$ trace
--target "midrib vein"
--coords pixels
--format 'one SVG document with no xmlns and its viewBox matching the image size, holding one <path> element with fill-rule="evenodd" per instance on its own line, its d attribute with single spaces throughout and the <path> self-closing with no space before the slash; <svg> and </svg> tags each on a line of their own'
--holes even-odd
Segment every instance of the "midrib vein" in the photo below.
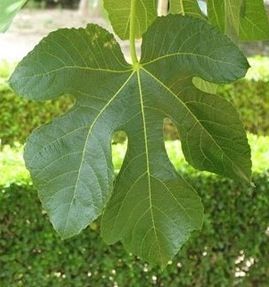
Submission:
<svg viewBox="0 0 269 287">
<path fill-rule="evenodd" d="M 181 6 L 180 10 L 181 9 L 180 13 L 184 16 L 185 16 L 185 12 L 183 0 L 180 0 L 180 8 Z"/>
<path fill-rule="evenodd" d="M 141 110 L 143 125 L 144 140 L 145 146 L 146 161 L 147 173 L 148 181 L 149 201 L 149 206 L 153 228 L 157 243 L 159 251 L 160 256 L 162 255 L 161 250 L 157 233 L 157 231 L 154 219 L 153 210 L 152 197 L 151 180 L 151 176 L 149 158 L 149 151 L 148 147 L 146 119 L 145 112 L 142 89 L 140 76 L 140 72 L 141 71 L 137 70 L 137 77 L 138 81 L 139 93 L 140 102 Z"/>
</svg>

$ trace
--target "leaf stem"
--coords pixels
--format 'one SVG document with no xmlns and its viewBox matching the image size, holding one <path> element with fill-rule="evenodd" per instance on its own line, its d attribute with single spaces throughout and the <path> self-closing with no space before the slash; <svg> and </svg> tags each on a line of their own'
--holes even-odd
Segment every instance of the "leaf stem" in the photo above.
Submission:
<svg viewBox="0 0 269 287">
<path fill-rule="evenodd" d="M 166 16 L 168 12 L 168 0 L 159 0 L 158 3 L 158 15 L 161 16 Z"/>
<path fill-rule="evenodd" d="M 136 5 L 136 0 L 132 0 L 131 3 L 130 21 L 130 37 L 129 35 L 130 43 L 130 52 L 133 65 L 136 65 L 138 62 L 137 54 L 136 52 L 136 48 L 135 27 L 135 23 Z"/>
<path fill-rule="evenodd" d="M 180 11 L 177 12 L 181 14 L 184 16 L 185 16 L 185 12 L 183 0 L 180 0 Z"/>
</svg>

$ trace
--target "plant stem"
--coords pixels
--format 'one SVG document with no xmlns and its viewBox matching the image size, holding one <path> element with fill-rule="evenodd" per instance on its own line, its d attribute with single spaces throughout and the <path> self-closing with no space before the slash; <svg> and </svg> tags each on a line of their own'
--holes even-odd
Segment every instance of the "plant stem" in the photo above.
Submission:
<svg viewBox="0 0 269 287">
<path fill-rule="evenodd" d="M 161 16 L 166 16 L 168 12 L 168 0 L 159 0 L 158 3 L 158 15 Z"/>
<path fill-rule="evenodd" d="M 130 21 L 130 33 L 129 37 L 130 41 L 130 49 L 131 57 L 133 65 L 137 64 L 138 62 L 137 54 L 136 52 L 136 48 L 135 27 L 135 23 L 136 5 L 136 0 L 132 0 L 131 3 Z"/>
<path fill-rule="evenodd" d="M 180 0 L 180 11 L 177 12 L 181 14 L 184 16 L 185 16 L 185 11 L 184 7 L 183 0 Z"/>
</svg>

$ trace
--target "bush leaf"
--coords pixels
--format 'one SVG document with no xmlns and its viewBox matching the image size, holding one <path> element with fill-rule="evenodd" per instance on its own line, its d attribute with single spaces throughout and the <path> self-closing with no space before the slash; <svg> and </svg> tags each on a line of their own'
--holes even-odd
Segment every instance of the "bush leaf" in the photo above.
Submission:
<svg viewBox="0 0 269 287">
<path fill-rule="evenodd" d="M 22 7 L 26 2 L 28 0 L 1 0 L 0 3 L 0 32 L 5 32 L 8 28 L 11 23 L 12 19 L 14 18 L 17 13 Z"/>
<path fill-rule="evenodd" d="M 263 0 L 245 0 L 243 6 L 241 10 L 240 33 L 240 39 L 244 41 L 248 41 L 267 40 L 269 39 L 269 25 L 267 12 Z"/>
<path fill-rule="evenodd" d="M 235 40 L 238 39 L 245 41 L 262 40 L 269 39 L 269 24 L 267 15 L 263 0 L 226 0 L 222 1 L 216 0 L 208 0 L 208 16 L 211 23 L 219 27 L 224 33 L 228 35 Z"/>
<path fill-rule="evenodd" d="M 90 25 L 85 29 L 60 30 L 49 35 L 19 64 L 10 81 L 12 87 L 20 94 L 27 98 L 38 100 L 50 99 L 65 94 L 73 94 L 78 101 L 70 112 L 34 132 L 27 143 L 25 153 L 26 166 L 30 171 L 44 207 L 48 212 L 55 229 L 65 238 L 77 234 L 105 210 L 102 222 L 102 235 L 109 244 L 121 240 L 127 249 L 154 264 L 165 266 L 194 230 L 202 228 L 203 210 L 200 198 L 190 184 L 179 175 L 169 160 L 165 149 L 163 135 L 163 120 L 168 117 L 175 123 L 181 135 L 183 151 L 188 162 L 198 169 L 210 171 L 239 180 L 250 181 L 250 152 L 245 133 L 237 114 L 231 105 L 220 97 L 204 93 L 193 86 L 192 77 L 198 77 L 210 82 L 227 83 L 244 76 L 248 68 L 247 60 L 230 40 L 204 21 L 188 17 L 170 16 L 157 19 L 143 37 L 141 62 L 133 67 L 126 63 L 118 45 L 112 35 L 96 25 Z M 124 130 L 128 137 L 128 148 L 121 171 L 113 187 L 113 169 L 111 157 L 111 137 L 115 130 Z"/>
</svg>

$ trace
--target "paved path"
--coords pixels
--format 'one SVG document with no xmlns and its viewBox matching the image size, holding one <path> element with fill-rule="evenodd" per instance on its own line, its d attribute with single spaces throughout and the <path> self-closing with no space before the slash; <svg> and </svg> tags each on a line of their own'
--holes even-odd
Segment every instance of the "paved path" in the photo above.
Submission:
<svg viewBox="0 0 269 287">
<path fill-rule="evenodd" d="M 18 14 L 10 28 L 5 34 L 0 34 L 0 61 L 3 60 L 12 61 L 16 62 L 23 58 L 40 40 L 50 32 L 59 28 L 68 27 L 86 27 L 87 21 L 80 16 L 77 11 L 69 10 L 61 10 L 55 9 L 53 10 L 23 10 Z M 265 44 L 261 43 L 255 43 L 244 45 L 242 47 L 248 55 L 253 55 L 258 54 L 269 56 L 269 43 Z M 90 17 L 89 22 L 98 24 L 110 30 L 110 26 L 106 20 L 102 18 Z M 124 53 L 128 59 L 129 54 L 128 49 L 128 43 L 120 40 Z"/>
<path fill-rule="evenodd" d="M 23 57 L 45 36 L 50 32 L 59 28 L 68 27 L 82 27 L 87 25 L 86 21 L 79 15 L 77 11 L 65 10 L 23 10 L 16 17 L 9 30 L 5 33 L 0 35 L 0 60 L 17 61 Z M 108 24 L 104 19 L 98 18 L 92 18 L 89 22 L 96 23 L 107 28 Z"/>
</svg>

